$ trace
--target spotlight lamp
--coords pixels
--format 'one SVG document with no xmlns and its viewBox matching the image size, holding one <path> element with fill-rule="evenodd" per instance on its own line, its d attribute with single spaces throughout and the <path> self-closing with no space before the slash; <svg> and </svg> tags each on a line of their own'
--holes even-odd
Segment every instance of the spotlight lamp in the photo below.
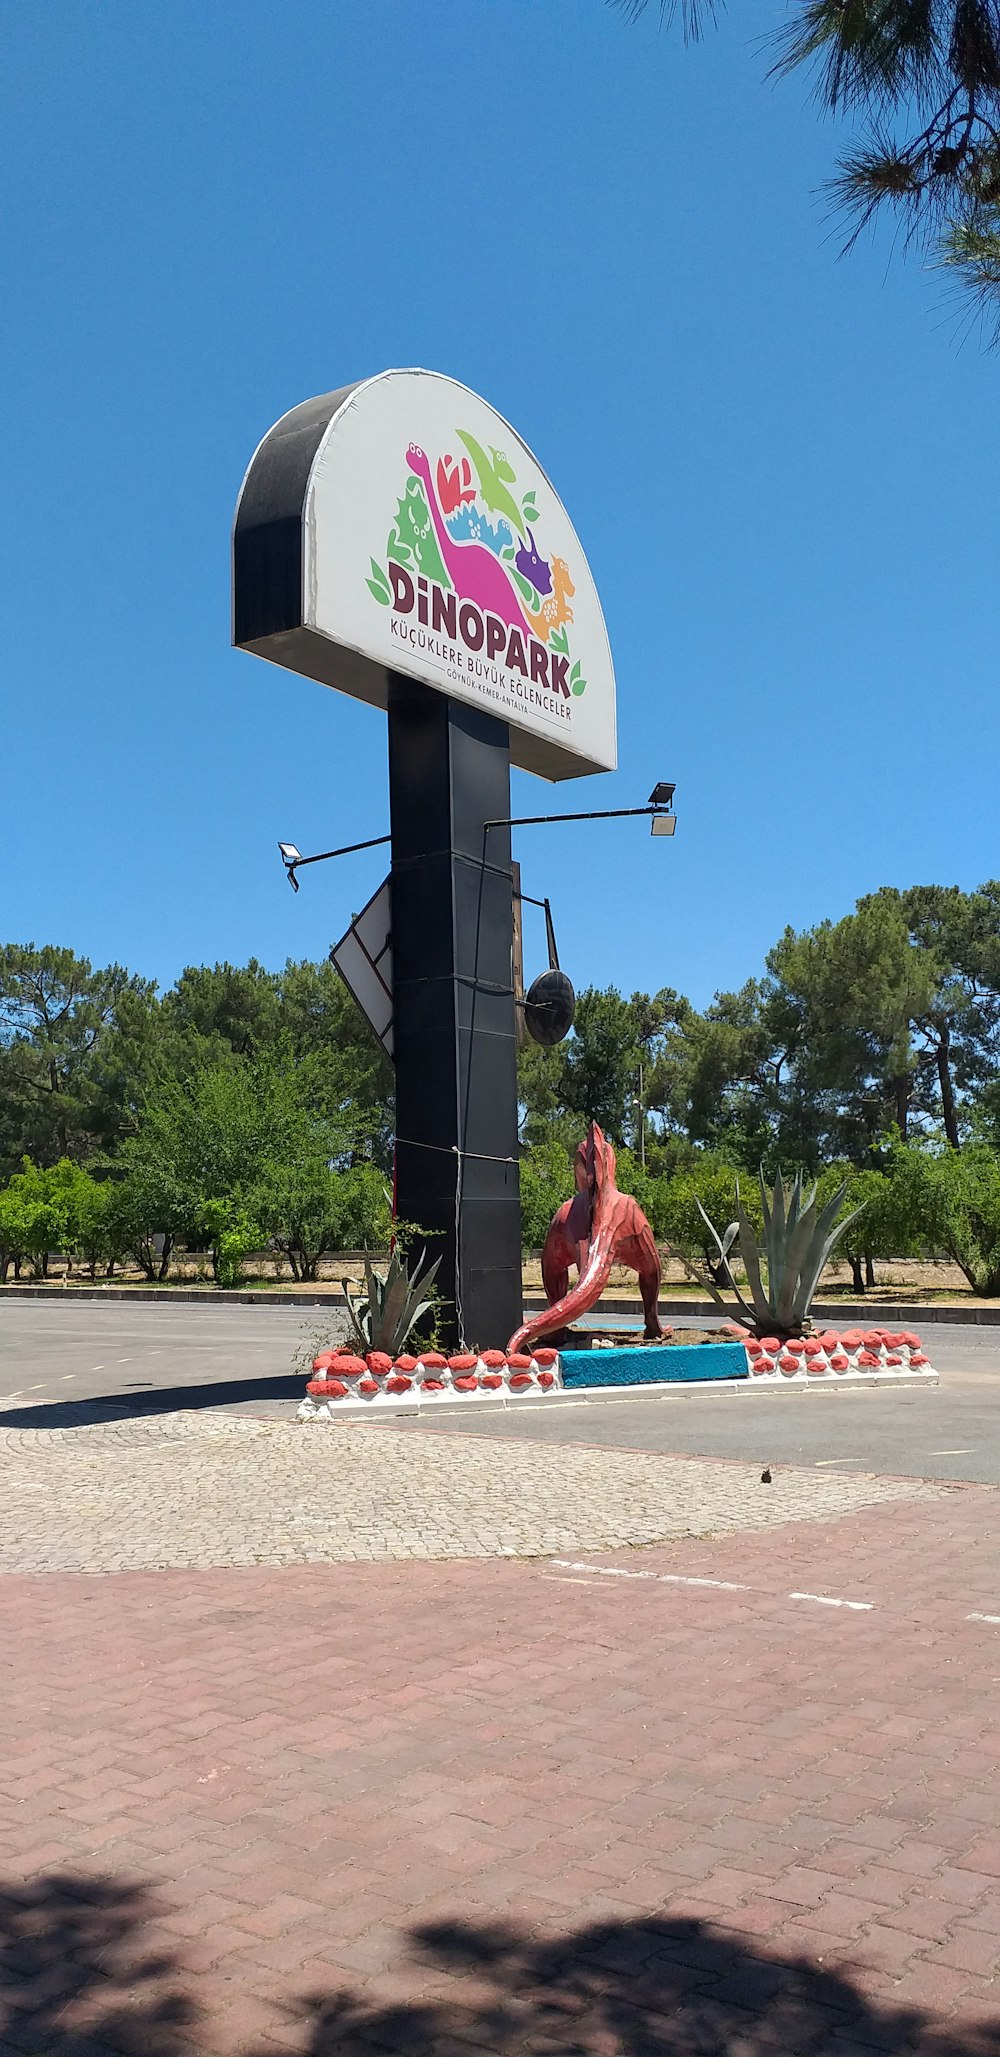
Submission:
<svg viewBox="0 0 1000 2057">
<path fill-rule="evenodd" d="M 654 813 L 651 822 L 651 836 L 673 836 L 676 829 L 676 817 L 672 810 L 673 798 L 676 789 L 675 782 L 658 782 L 649 796 L 649 806 L 662 811 Z"/>
<path fill-rule="evenodd" d="M 302 861 L 300 852 L 294 844 L 279 841 L 278 846 L 281 857 L 286 869 L 289 882 L 293 890 L 299 892 L 299 883 L 296 875 L 295 866 Z"/>
</svg>

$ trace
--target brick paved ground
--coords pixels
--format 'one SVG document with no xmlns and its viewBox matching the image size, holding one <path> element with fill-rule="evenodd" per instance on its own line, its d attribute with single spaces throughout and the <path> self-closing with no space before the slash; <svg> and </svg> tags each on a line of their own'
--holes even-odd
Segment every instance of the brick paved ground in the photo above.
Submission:
<svg viewBox="0 0 1000 2057">
<path fill-rule="evenodd" d="M 177 1413 L 70 1428 L 0 1430 L 0 1571 L 93 1571 L 420 1558 L 528 1556 L 656 1542 L 670 1537 L 751 1529 L 803 1518 L 819 1519 L 887 1500 L 937 1499 L 948 1488 L 924 1482 L 777 1466 L 773 1486 L 761 1487 L 759 1466 L 626 1451 L 562 1446 L 557 1452 L 532 1443 L 438 1433 L 416 1436 L 387 1427 L 313 1425 L 198 1413 Z"/>
<path fill-rule="evenodd" d="M 984 2057 L 1000 2048 L 1000 1997 L 992 1981 L 1000 1951 L 1000 1624 L 965 1617 L 1000 1614 L 1000 1549 L 995 1492 L 968 1487 L 830 1518 L 598 1557 L 627 1578 L 522 1559 L 0 1578 L 0 1636 L 10 1661 L 0 1713 L 2 1894 L 0 2049 L 96 2057 L 98 2052 L 414 2053 L 416 2057 L 532 2052 L 639 2057 L 849 2057 L 876 2049 Z M 831 1608 L 795 1594 L 854 1599 L 871 1611 Z"/>
</svg>

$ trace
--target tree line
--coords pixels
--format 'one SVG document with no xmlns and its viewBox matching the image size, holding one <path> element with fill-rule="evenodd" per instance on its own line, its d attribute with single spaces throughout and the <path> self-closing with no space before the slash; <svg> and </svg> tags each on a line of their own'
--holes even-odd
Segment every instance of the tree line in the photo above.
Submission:
<svg viewBox="0 0 1000 2057">
<path fill-rule="evenodd" d="M 953 1256 L 979 1291 L 1000 1292 L 1000 881 L 969 892 L 952 887 L 885 888 L 860 900 L 851 915 L 780 936 L 759 975 L 700 1010 L 670 987 L 629 996 L 596 986 L 579 993 L 573 1034 L 555 1050 L 528 1043 L 520 1057 L 524 1245 L 538 1247 L 554 1209 L 571 1188 L 571 1154 L 592 1117 L 618 1147 L 620 1183 L 642 1201 L 657 1231 L 693 1262 L 710 1262 L 696 1200 L 728 1219 L 737 1177 L 745 1200 L 759 1171 L 801 1168 L 823 1180 L 846 1176 L 866 1208 L 846 1247 L 858 1286 L 872 1282 L 875 1258 L 928 1252 Z M 311 1279 L 325 1253 L 385 1242 L 394 1129 L 391 1066 L 329 963 L 189 967 L 166 993 L 117 964 L 99 971 L 67 949 L 10 945 L 0 950 L 0 1268 L 43 1267 L 47 1250 L 73 1250 L 92 1269 L 130 1255 L 151 1277 L 166 1277 L 177 1245 L 205 1250 L 220 1281 L 238 1277 L 245 1252 L 268 1245 L 296 1278 Z"/>
</svg>

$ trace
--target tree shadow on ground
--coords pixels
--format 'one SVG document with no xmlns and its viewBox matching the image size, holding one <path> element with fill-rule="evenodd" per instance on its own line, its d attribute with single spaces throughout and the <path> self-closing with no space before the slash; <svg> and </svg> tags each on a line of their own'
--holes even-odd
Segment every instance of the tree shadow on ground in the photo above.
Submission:
<svg viewBox="0 0 1000 2057">
<path fill-rule="evenodd" d="M 165 1911 L 142 1882 L 62 1872 L 43 1874 L 28 1884 L 0 1889 L 0 2048 L 57 2053 L 57 2057 L 96 2057 L 97 2050 L 144 2051 L 151 2057 L 175 2057 L 189 2048 L 199 2015 L 193 1980 L 182 1968 L 174 1951 L 160 1949 L 144 1935 L 149 1923 Z"/>
<path fill-rule="evenodd" d="M 654 1917 L 593 1923 L 540 1938 L 511 1923 L 437 1923 L 388 1940 L 394 2000 L 380 2004 L 377 1975 L 367 1993 L 336 1979 L 335 1914 L 315 1938 L 303 1932 L 304 1968 L 267 1996 L 280 2046 L 304 2057 L 467 2057 L 549 2052 L 549 2057 L 859 2057 L 867 2050 L 908 2057 L 995 2057 L 1000 2050 L 1000 2013 L 986 2024 L 943 2024 L 921 2009 L 872 2000 L 860 1991 L 845 1960 L 834 1969 L 806 1956 L 779 1957 L 697 1920 Z M 52 2052 L 57 2057 L 97 2057 L 102 2050 L 171 2057 L 224 2050 L 264 2057 L 278 2047 L 266 2029 L 234 2035 L 199 2001 L 199 1975 L 183 1963 L 183 1946 L 159 1948 L 145 1932 L 166 1912 L 154 1890 L 141 1883 L 59 1872 L 0 1895 L 0 2046 L 22 2052 Z M 251 1953 L 242 1953 L 226 1980 L 228 2004 L 254 2000 Z M 331 1968 L 328 1981 L 315 1977 L 324 1957 Z"/>
<path fill-rule="evenodd" d="M 52 1401 L 0 1408 L 0 1428 L 24 1429 L 85 1427 L 181 1411 L 240 1406 L 250 1403 L 283 1402 L 289 1409 L 300 1404 L 305 1394 L 306 1374 L 299 1372 L 174 1386 L 73 1401 Z"/>
</svg>

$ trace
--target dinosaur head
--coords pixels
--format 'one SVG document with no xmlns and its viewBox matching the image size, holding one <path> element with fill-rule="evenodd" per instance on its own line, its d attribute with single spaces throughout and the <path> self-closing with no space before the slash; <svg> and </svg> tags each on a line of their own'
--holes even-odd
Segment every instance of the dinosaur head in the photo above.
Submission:
<svg viewBox="0 0 1000 2057">
<path fill-rule="evenodd" d="M 597 1219 L 605 1196 L 616 1191 L 616 1161 L 614 1149 L 597 1124 L 591 1121 L 587 1135 L 576 1151 L 574 1174 L 577 1190 L 587 1192 L 590 1198 L 592 1221 Z"/>
<path fill-rule="evenodd" d="M 416 443 L 412 443 L 407 448 L 406 457 L 407 463 L 411 471 L 429 485 L 430 481 L 430 466 L 425 452 Z"/>
</svg>

